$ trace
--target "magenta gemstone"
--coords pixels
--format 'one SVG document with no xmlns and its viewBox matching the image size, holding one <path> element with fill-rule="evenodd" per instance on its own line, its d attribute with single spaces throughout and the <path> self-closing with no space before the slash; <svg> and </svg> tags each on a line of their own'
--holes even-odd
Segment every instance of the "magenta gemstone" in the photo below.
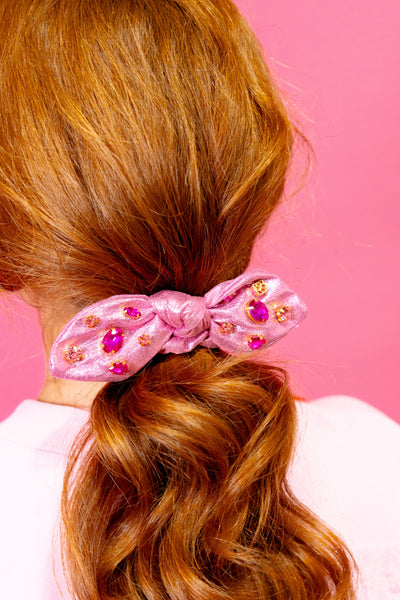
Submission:
<svg viewBox="0 0 400 600">
<path fill-rule="evenodd" d="M 246 308 L 247 313 L 249 317 L 253 320 L 257 322 L 263 322 L 267 321 L 269 317 L 269 313 L 267 308 L 265 304 L 261 301 L 256 299 L 253 299 L 247 303 Z"/>
<path fill-rule="evenodd" d="M 141 311 L 136 308 L 129 306 L 131 307 L 125 307 L 124 310 L 124 314 L 129 317 L 135 319 L 139 319 L 142 315 Z"/>
<path fill-rule="evenodd" d="M 115 353 L 119 351 L 123 344 L 123 339 L 124 335 L 122 330 L 119 328 L 114 328 L 107 332 L 102 341 L 102 347 L 105 353 Z"/>
<path fill-rule="evenodd" d="M 266 339 L 261 336 L 251 336 L 248 341 L 248 345 L 251 349 L 256 350 L 262 348 L 266 343 Z"/>
<path fill-rule="evenodd" d="M 223 299 L 224 304 L 225 303 L 229 303 L 233 298 L 235 298 L 238 293 L 236 290 L 235 292 L 234 292 Z"/>
<path fill-rule="evenodd" d="M 128 367 L 125 361 L 121 362 L 117 362 L 113 363 L 109 369 L 111 372 L 117 375 L 123 375 L 127 373 Z"/>
</svg>

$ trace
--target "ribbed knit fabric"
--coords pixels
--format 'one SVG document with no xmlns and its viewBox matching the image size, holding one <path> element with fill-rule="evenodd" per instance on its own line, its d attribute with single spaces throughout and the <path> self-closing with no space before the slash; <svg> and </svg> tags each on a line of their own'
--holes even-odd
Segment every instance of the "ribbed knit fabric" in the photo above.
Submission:
<svg viewBox="0 0 400 600">
<path fill-rule="evenodd" d="M 362 572 L 358 595 L 359 600 L 400 600 L 400 426 L 379 411 L 362 401 L 346 396 L 331 396 L 314 401 L 297 403 L 299 420 L 298 441 L 289 479 L 296 495 L 344 538 L 355 556 Z M 62 574 L 57 529 L 62 481 L 67 454 L 73 440 L 89 417 L 90 411 L 25 399 L 10 416 L 0 424 L 0 597 L 9 600 L 70 600 Z"/>
</svg>

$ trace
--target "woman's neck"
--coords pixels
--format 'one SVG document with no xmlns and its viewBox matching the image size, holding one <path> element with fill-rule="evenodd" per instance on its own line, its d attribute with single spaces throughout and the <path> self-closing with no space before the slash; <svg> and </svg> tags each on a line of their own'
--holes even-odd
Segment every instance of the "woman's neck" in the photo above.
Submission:
<svg viewBox="0 0 400 600">
<path fill-rule="evenodd" d="M 37 398 L 38 401 L 71 406 L 78 408 L 90 408 L 95 397 L 105 384 L 97 382 L 88 382 L 64 380 L 54 378 L 47 373 L 45 383 Z"/>
<path fill-rule="evenodd" d="M 37 400 L 54 404 L 68 405 L 80 408 L 89 408 L 97 394 L 106 385 L 102 382 L 89 382 L 58 379 L 51 376 L 48 370 L 48 364 L 50 351 L 55 339 L 73 315 L 73 311 L 63 311 L 57 314 L 53 308 L 49 309 L 43 308 L 38 310 L 42 332 L 42 336 L 46 358 L 46 377 L 44 385 L 37 398 Z"/>
</svg>

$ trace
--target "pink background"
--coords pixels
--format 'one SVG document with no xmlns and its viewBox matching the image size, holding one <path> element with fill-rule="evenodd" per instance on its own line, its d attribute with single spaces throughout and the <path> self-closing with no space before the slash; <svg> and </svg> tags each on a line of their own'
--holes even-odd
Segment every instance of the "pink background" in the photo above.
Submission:
<svg viewBox="0 0 400 600">
<path fill-rule="evenodd" d="M 396 297 L 400 287 L 395 277 L 395 259 L 399 257 L 398 149 L 400 80 L 398 70 L 400 43 L 400 6 L 397 0 L 382 0 L 378 3 L 367 0 L 339 0 L 332 2 L 317 0 L 237 0 L 237 4 L 249 21 L 262 43 L 273 72 L 296 106 L 306 134 L 314 146 L 317 160 L 307 187 L 283 206 L 271 223 L 266 236 L 258 240 L 251 266 L 267 268 L 281 277 L 303 297 L 309 308 L 309 316 L 299 328 L 269 351 L 273 358 L 289 368 L 295 393 L 310 399 L 336 393 L 353 395 L 366 401 L 400 422 L 400 406 L 395 378 L 398 366 L 399 321 Z M 0 320 L 2 331 L 0 342 L 0 418 L 5 417 L 24 398 L 36 396 L 44 380 L 44 364 L 39 329 L 33 311 L 25 306 L 4 300 Z"/>
</svg>

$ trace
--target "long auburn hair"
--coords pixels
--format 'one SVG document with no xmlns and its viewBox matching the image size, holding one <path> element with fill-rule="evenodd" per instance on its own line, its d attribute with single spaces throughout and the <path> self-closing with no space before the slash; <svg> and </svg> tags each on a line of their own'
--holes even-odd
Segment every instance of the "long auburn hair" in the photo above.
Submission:
<svg viewBox="0 0 400 600">
<path fill-rule="evenodd" d="M 0 11 L 0 278 L 8 289 L 37 288 L 46 302 L 79 309 L 113 294 L 154 293 L 168 288 L 200 296 L 219 282 L 239 275 L 248 265 L 253 241 L 282 197 L 296 131 L 253 34 L 231 0 L 1 0 Z M 287 476 L 296 437 L 296 406 L 285 369 L 225 355 L 221 351 L 199 348 L 184 355 L 159 355 L 129 380 L 105 385 L 92 403 L 90 420 L 73 447 L 65 473 L 62 506 L 63 558 L 73 597 L 80 600 L 311 600 L 355 598 L 353 578 L 356 566 L 344 542 L 292 494 Z"/>
</svg>

